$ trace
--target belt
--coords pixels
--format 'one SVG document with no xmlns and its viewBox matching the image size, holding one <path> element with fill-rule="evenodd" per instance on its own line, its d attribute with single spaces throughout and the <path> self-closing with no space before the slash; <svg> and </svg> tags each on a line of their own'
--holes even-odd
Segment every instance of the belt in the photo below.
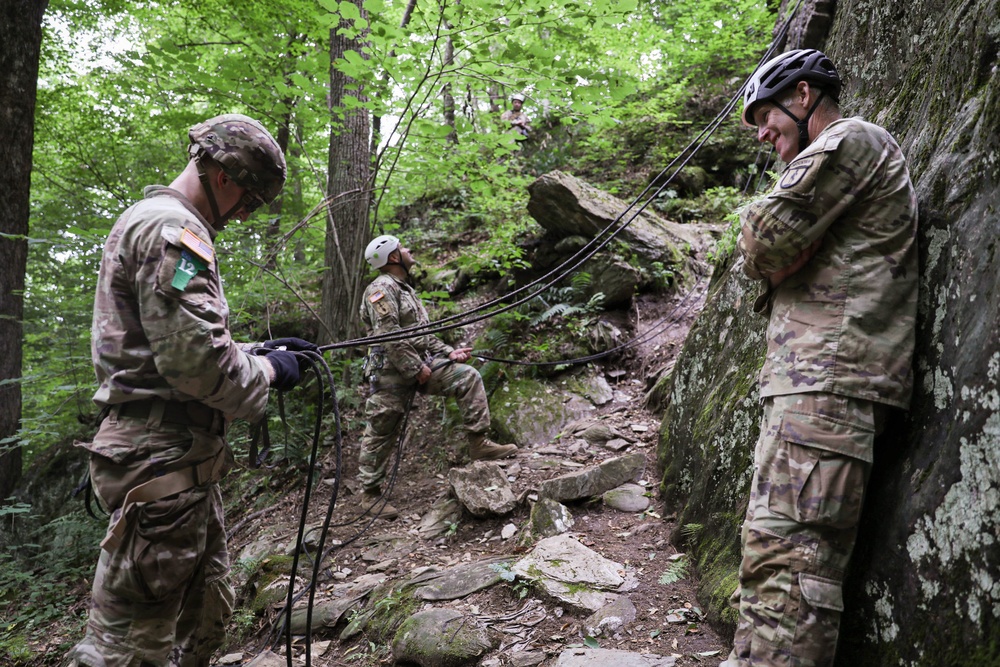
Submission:
<svg viewBox="0 0 1000 667">
<path fill-rule="evenodd" d="M 226 463 L 225 449 L 221 448 L 214 456 L 197 464 L 188 466 L 156 477 L 130 490 L 125 496 L 120 513 L 113 520 L 105 537 L 101 543 L 101 548 L 111 553 L 120 546 L 130 519 L 131 509 L 138 503 L 144 503 L 159 500 L 168 496 L 178 494 L 194 487 L 217 482 L 221 479 Z"/>
<path fill-rule="evenodd" d="M 224 422 L 221 412 L 197 401 L 177 402 L 154 398 L 128 402 L 112 406 L 111 410 L 116 413 L 119 418 L 124 417 L 143 420 L 159 417 L 160 422 L 194 426 L 207 431 L 221 431 Z M 157 414 L 161 407 L 163 413 Z"/>
</svg>

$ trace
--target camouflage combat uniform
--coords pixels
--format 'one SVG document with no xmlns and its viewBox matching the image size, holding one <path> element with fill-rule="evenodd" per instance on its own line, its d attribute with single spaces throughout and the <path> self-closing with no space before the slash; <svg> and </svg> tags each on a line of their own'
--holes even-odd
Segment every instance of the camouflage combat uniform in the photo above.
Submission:
<svg viewBox="0 0 1000 667">
<path fill-rule="evenodd" d="M 501 115 L 501 120 L 510 123 L 511 127 L 523 137 L 527 137 L 530 133 L 530 120 L 527 114 L 522 111 L 511 110 L 504 111 Z"/>
<path fill-rule="evenodd" d="M 873 440 L 881 429 L 885 406 L 908 407 L 912 385 L 911 367 L 917 297 L 916 201 L 902 152 L 886 130 L 856 118 L 834 121 L 786 167 L 773 191 L 742 212 L 743 232 L 739 243 L 747 276 L 764 280 L 765 290 L 754 309 L 769 312 L 766 359 L 759 378 L 765 407 L 747 516 L 742 531 L 743 552 L 739 587 L 732 599 L 740 614 L 734 649 L 724 666 L 832 666 L 843 608 L 842 581 L 854 544 L 873 453 Z M 765 277 L 788 265 L 818 238 L 822 245 L 803 268 L 770 290 Z"/>
<path fill-rule="evenodd" d="M 83 444 L 91 453 L 90 471 L 95 492 L 112 514 L 93 583 L 92 606 L 85 638 L 71 652 L 68 663 L 98 667 L 132 667 L 140 664 L 206 666 L 213 651 L 222 645 L 234 601 L 218 480 L 232 460 L 225 438 L 225 417 L 256 421 L 263 415 L 268 395 L 268 362 L 245 353 L 229 336 L 227 307 L 212 243 L 217 233 L 179 192 L 155 185 L 116 222 L 105 244 L 98 281 L 92 335 L 92 354 L 100 387 L 94 398 L 99 406 L 110 406 L 93 443 Z"/>
<path fill-rule="evenodd" d="M 471 366 L 447 361 L 452 348 L 433 335 L 423 335 L 381 345 L 381 354 L 374 350 L 374 356 L 382 356 L 384 360 L 374 392 L 366 402 L 367 425 L 363 434 L 359 459 L 359 478 L 365 491 L 371 492 L 379 488 L 386 474 L 386 466 L 392 449 L 398 440 L 401 423 L 407 405 L 418 388 L 416 377 L 424 364 L 433 370 L 430 379 L 419 388 L 424 393 L 455 397 L 462 415 L 464 428 L 470 436 L 485 434 L 490 425 L 490 415 L 488 401 L 479 372 Z M 430 322 L 429 317 L 414 289 L 401 280 L 387 273 L 382 273 L 367 287 L 362 301 L 361 316 L 371 336 Z"/>
</svg>

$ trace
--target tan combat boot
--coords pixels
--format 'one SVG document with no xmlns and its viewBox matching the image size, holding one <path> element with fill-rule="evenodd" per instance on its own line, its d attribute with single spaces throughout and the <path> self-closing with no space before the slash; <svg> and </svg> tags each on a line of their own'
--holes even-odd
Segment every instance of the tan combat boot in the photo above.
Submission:
<svg viewBox="0 0 1000 667">
<path fill-rule="evenodd" d="M 493 460 L 505 458 L 514 455 L 518 450 L 517 446 L 513 444 L 507 445 L 501 445 L 491 441 L 480 433 L 479 435 L 470 435 L 469 440 L 469 456 L 472 461 L 481 460 Z"/>
<path fill-rule="evenodd" d="M 377 515 L 379 517 L 389 520 L 397 518 L 399 514 L 398 510 L 386 501 L 384 505 L 380 503 L 383 499 L 380 489 L 364 490 L 361 497 L 361 508 L 363 512 L 370 512 L 369 516 Z"/>
</svg>

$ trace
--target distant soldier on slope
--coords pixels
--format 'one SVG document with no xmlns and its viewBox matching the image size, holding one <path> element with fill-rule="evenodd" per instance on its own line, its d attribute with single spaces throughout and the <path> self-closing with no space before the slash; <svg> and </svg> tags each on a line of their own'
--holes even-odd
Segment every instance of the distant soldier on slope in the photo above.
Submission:
<svg viewBox="0 0 1000 667">
<path fill-rule="evenodd" d="M 513 130 L 519 133 L 522 137 L 527 138 L 531 131 L 529 117 L 522 109 L 525 98 L 523 94 L 515 93 L 511 98 L 512 109 L 504 111 L 501 115 L 501 120 L 508 122 Z"/>
</svg>

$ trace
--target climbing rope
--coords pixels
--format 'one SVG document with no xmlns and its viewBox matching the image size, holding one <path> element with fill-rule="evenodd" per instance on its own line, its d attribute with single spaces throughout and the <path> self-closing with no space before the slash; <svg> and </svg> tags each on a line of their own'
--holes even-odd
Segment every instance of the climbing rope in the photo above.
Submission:
<svg viewBox="0 0 1000 667">
<path fill-rule="evenodd" d="M 534 298 L 572 273 L 606 246 L 637 218 L 673 181 L 677 175 L 703 147 L 741 100 L 751 73 L 716 117 L 627 205 L 619 215 L 573 255 L 542 276 L 508 293 L 466 311 L 424 324 L 412 326 L 394 331 L 320 346 L 321 351 L 349 348 L 403 340 L 419 335 L 436 334 L 475 323 L 509 311 Z M 758 67 L 769 59 L 787 34 L 790 23 L 800 7 L 802 0 L 798 0 L 779 32 L 758 63 Z M 647 198 L 646 196 L 671 168 L 672 172 Z M 510 298 L 526 293 L 526 295 L 504 305 Z"/>
<path fill-rule="evenodd" d="M 748 77 L 718 115 L 628 205 L 620 214 L 583 247 L 548 273 L 513 291 L 467 311 L 432 322 L 386 333 L 320 346 L 318 352 L 295 352 L 307 360 L 319 383 L 319 400 L 308 471 L 285 607 L 279 615 L 285 640 L 287 666 L 292 667 L 291 613 L 295 602 L 308 592 L 305 640 L 305 665 L 311 666 L 311 627 L 316 588 L 322 563 L 334 549 L 342 548 L 358 539 L 371 527 L 388 500 L 398 475 L 409 417 L 415 392 L 411 394 L 407 403 L 387 487 L 379 501 L 353 521 L 338 526 L 348 525 L 375 511 L 367 524 L 353 536 L 328 550 L 325 545 L 341 483 L 342 467 L 342 428 L 332 373 L 321 352 L 401 340 L 421 335 L 434 334 L 469 325 L 508 311 L 534 298 L 576 270 L 606 246 L 638 217 L 692 159 L 729 115 L 741 98 L 750 77 Z M 325 397 L 328 391 L 334 413 L 336 457 L 334 483 L 316 550 L 318 557 L 311 558 L 304 542 L 305 531 L 320 438 Z M 660 332 L 664 322 L 670 323 L 683 304 L 686 315 L 698 300 L 692 297 L 704 281 L 704 276 L 685 295 L 672 311 L 643 334 L 614 348 L 590 356 L 551 362 L 530 362 L 492 357 L 482 353 L 474 353 L 479 359 L 516 365 L 570 365 L 590 362 L 641 344 Z M 310 580 L 304 589 L 296 594 L 294 589 L 300 554 L 313 561 Z M 787 34 L 790 23 L 803 1 L 798 1 L 757 66 L 767 61 Z M 676 165 L 675 169 L 643 203 L 639 203 L 662 177 Z M 770 160 L 770 153 L 761 172 L 765 172 Z M 503 305 L 514 297 L 524 295 Z"/>
</svg>

